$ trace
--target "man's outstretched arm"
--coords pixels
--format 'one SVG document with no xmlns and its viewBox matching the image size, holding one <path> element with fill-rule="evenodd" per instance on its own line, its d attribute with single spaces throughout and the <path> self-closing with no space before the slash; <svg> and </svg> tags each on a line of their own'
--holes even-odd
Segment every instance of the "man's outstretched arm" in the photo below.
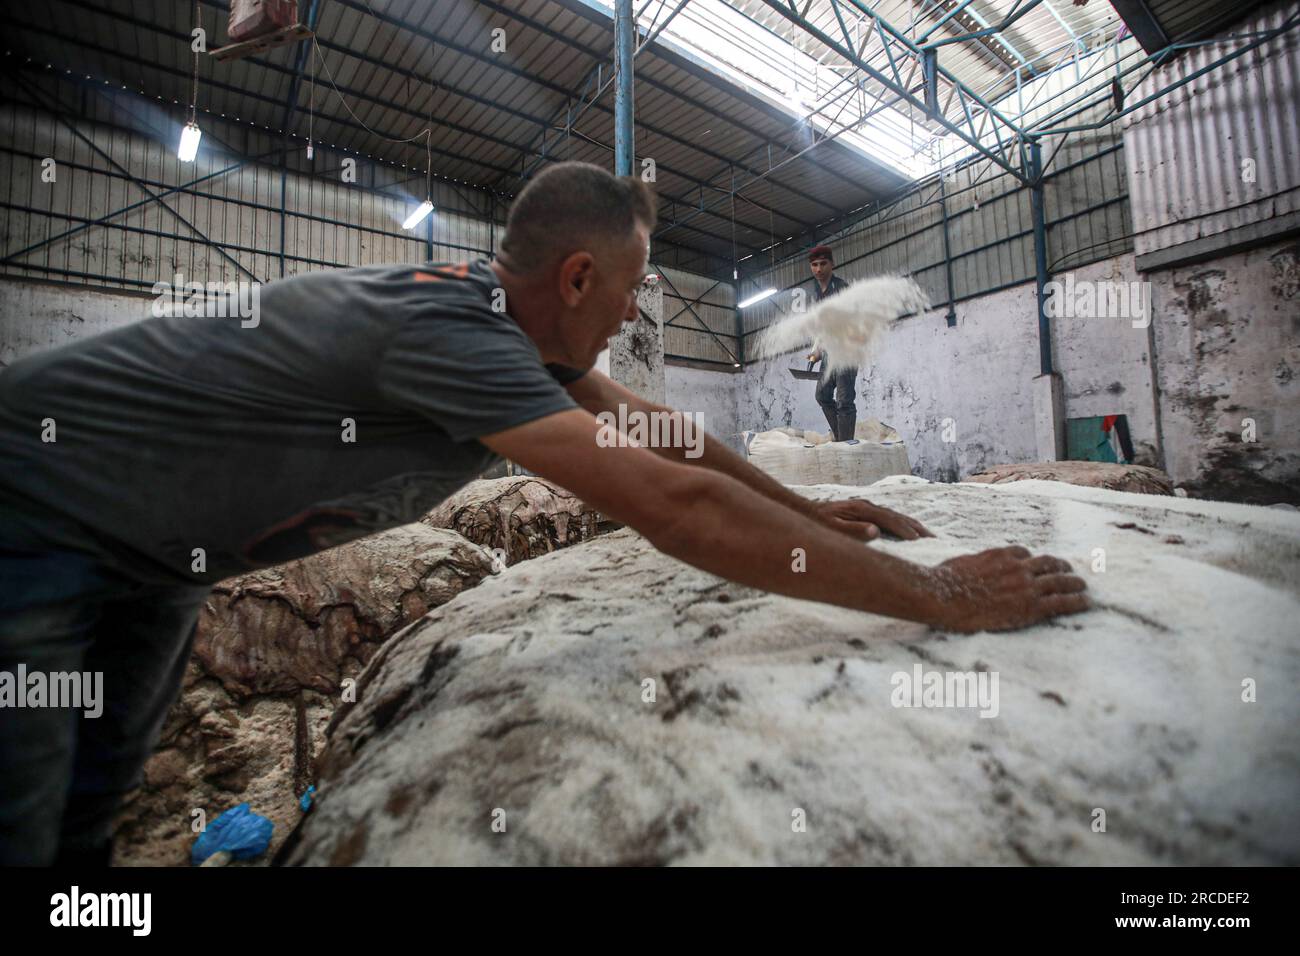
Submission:
<svg viewBox="0 0 1300 956">
<path fill-rule="evenodd" d="M 814 502 L 794 492 L 766 473 L 752 465 L 712 435 L 690 433 L 695 426 L 692 418 L 679 411 L 647 401 L 593 368 L 567 387 L 570 395 L 592 415 L 607 411 L 617 416 L 620 403 L 630 412 L 670 414 L 680 418 L 680 430 L 674 424 L 674 433 L 690 437 L 681 447 L 651 448 L 654 453 L 671 460 L 705 467 L 734 478 L 760 494 L 805 516 L 861 539 L 876 538 L 881 530 L 908 540 L 931 535 L 921 523 L 907 516 L 861 499 L 832 502 Z M 688 457 L 696 447 L 703 453 L 697 457 Z"/>
<path fill-rule="evenodd" d="M 604 514 L 639 531 L 659 550 L 705 571 L 754 588 L 962 631 L 1014 629 L 1060 614 L 1079 612 L 1088 606 L 1083 580 L 1069 573 L 1069 564 L 1051 556 L 1032 556 L 1024 548 L 1003 548 L 965 556 L 928 568 L 886 555 L 764 496 L 731 476 L 711 469 L 691 468 L 638 447 L 599 447 L 596 439 L 602 425 L 586 410 L 573 408 L 479 439 L 492 450 L 571 491 Z M 796 549 L 803 549 L 802 571 L 794 570 Z"/>
</svg>

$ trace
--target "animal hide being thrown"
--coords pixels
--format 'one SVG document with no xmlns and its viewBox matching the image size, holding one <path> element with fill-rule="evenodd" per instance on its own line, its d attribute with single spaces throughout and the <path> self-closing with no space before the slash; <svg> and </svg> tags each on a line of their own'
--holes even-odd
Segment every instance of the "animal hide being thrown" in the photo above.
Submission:
<svg viewBox="0 0 1300 956">
<path fill-rule="evenodd" d="M 930 307 L 927 295 L 911 278 L 896 276 L 879 276 L 855 282 L 842 292 L 773 324 L 760 336 L 759 350 L 762 357 L 773 357 L 802 347 L 811 342 L 825 351 L 825 368 L 833 369 L 858 366 L 869 353 L 886 327 L 904 315 L 922 312 Z"/>
</svg>

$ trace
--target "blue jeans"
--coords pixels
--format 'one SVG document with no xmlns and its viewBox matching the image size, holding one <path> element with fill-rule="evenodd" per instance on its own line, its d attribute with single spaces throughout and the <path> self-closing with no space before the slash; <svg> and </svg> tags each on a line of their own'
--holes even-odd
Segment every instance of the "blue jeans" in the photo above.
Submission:
<svg viewBox="0 0 1300 956">
<path fill-rule="evenodd" d="M 102 672 L 102 710 L 98 717 L 86 717 L 83 707 L 0 707 L 0 865 L 46 865 L 66 861 L 107 862 L 115 813 L 123 796 L 137 784 L 180 686 L 191 651 L 195 624 L 209 588 L 205 586 L 144 584 L 121 576 L 95 559 L 79 553 L 8 546 L 0 540 L 0 670 L 16 674 L 21 663 L 28 672 Z"/>
</svg>

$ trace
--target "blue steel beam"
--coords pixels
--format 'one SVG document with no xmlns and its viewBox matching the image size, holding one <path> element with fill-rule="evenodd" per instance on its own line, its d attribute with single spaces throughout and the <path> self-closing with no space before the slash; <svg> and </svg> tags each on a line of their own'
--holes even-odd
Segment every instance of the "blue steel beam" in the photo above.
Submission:
<svg viewBox="0 0 1300 956">
<path fill-rule="evenodd" d="M 1053 370 L 1049 321 L 1046 306 L 1046 286 L 1049 280 L 1047 265 L 1047 234 L 1040 145 L 1035 139 L 1028 144 L 1027 166 L 1030 178 L 1031 208 L 1033 227 L 1040 355 L 1040 374 L 1049 375 Z"/>
<path fill-rule="evenodd" d="M 971 7 L 968 16 L 980 26 L 980 30 L 963 33 L 930 43 L 925 46 L 936 48 L 940 46 L 972 40 L 981 40 L 981 46 L 1005 64 L 1005 59 L 995 50 L 991 49 L 991 43 L 987 38 L 1002 33 L 1022 17 L 1044 1 L 1042 0 L 1029 0 L 1029 3 L 1018 4 L 1006 14 L 1001 23 L 994 27 L 975 7 Z M 1007 48 L 1020 62 L 1022 66 L 1032 71 L 1030 63 L 1008 39 L 1002 38 L 997 41 Z M 937 0 L 925 0 L 925 2 L 937 2 Z M 950 23 L 950 29 L 956 29 Z"/>
<path fill-rule="evenodd" d="M 960 13 L 974 1 L 972 0 L 962 0 L 951 9 L 917 38 L 915 42 L 919 45 L 924 45 L 930 36 L 936 32 L 953 17 Z"/>
<path fill-rule="evenodd" d="M 540 154 L 522 170 L 519 178 L 526 181 L 547 158 L 552 143 L 563 141 L 567 142 L 577 122 L 588 110 L 596 105 L 607 89 L 618 80 L 618 71 L 615 65 L 608 65 L 601 59 L 589 71 L 578 88 L 577 103 L 581 104 L 575 112 L 572 100 L 566 100 L 565 106 L 556 111 L 549 122 L 543 122 L 541 130 L 530 142 L 524 151 L 525 155 L 535 152 L 540 144 Z M 645 39 L 636 45 L 632 55 L 632 61 L 651 45 L 690 0 L 681 0 L 661 25 L 657 23 L 657 14 Z M 564 119 L 563 140 L 557 136 L 547 143 L 547 136 L 561 119 Z M 632 19 L 632 29 L 635 35 L 638 30 L 635 15 Z M 681 177 L 697 185 L 699 181 L 680 173 Z M 665 135 L 660 131 L 650 130 L 660 135 Z"/>
<path fill-rule="evenodd" d="M 615 174 L 622 176 L 632 176 L 635 150 L 634 115 L 634 78 L 633 55 L 635 32 L 635 23 L 633 17 L 632 0 L 615 0 L 614 37 L 616 87 L 615 96 Z"/>
</svg>

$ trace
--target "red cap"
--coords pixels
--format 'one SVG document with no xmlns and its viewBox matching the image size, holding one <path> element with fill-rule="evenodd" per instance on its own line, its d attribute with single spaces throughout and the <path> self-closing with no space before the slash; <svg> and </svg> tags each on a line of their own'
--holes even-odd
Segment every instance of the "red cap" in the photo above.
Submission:
<svg viewBox="0 0 1300 956">
<path fill-rule="evenodd" d="M 809 253 L 809 262 L 813 261 L 817 259 L 824 258 L 833 262 L 833 255 L 830 247 L 826 245 L 819 245 L 812 248 Z"/>
</svg>

